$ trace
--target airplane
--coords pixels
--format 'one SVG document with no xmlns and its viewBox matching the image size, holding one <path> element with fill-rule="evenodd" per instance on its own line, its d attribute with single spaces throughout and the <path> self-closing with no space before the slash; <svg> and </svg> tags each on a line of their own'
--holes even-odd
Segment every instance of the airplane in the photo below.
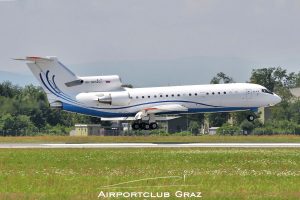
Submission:
<svg viewBox="0 0 300 200">
<path fill-rule="evenodd" d="M 52 56 L 42 57 L 32 56 L 17 60 L 24 60 L 41 85 L 47 96 L 50 107 L 67 111 L 93 116 L 106 118 L 129 117 L 134 117 L 132 125 L 133 130 L 144 129 L 142 130 L 157 129 L 158 125 L 156 121 L 156 116 L 164 114 L 181 114 L 204 113 L 222 112 L 245 111 L 249 110 L 255 112 L 261 107 L 267 107 L 272 106 L 281 102 L 281 98 L 277 95 L 261 85 L 249 83 L 241 83 L 219 84 L 195 85 L 159 87 L 133 88 L 123 87 L 120 77 L 116 75 L 102 76 L 90 76 L 82 77 L 76 75 L 59 61 L 57 58 Z M 255 114 L 251 114 L 246 117 L 250 121 L 255 120 Z"/>
</svg>

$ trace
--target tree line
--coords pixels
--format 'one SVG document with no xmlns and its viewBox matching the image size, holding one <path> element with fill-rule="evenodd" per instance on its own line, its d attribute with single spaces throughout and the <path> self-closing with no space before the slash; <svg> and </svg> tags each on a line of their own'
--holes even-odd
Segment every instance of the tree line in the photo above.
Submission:
<svg viewBox="0 0 300 200">
<path fill-rule="evenodd" d="M 8 81 L 0 83 L 0 135 L 35 135 L 40 133 L 57 134 L 68 134 L 76 122 L 77 123 L 92 123 L 99 122 L 99 119 L 67 112 L 63 112 L 56 110 L 50 108 L 45 94 L 41 88 L 33 85 L 29 85 L 22 87 L 15 85 Z"/>
</svg>

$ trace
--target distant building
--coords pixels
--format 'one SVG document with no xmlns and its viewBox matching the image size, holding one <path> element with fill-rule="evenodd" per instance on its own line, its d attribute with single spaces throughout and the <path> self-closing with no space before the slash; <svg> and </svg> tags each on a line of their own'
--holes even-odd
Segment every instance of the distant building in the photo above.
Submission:
<svg viewBox="0 0 300 200">
<path fill-rule="evenodd" d="M 84 136 L 97 135 L 101 135 L 101 125 L 97 124 L 75 124 L 75 130 L 72 135 L 75 136 Z"/>
<path fill-rule="evenodd" d="M 70 132 L 70 136 L 104 136 L 121 135 L 123 130 L 120 129 L 120 128 L 113 124 L 111 127 L 103 127 L 99 124 L 75 124 L 75 130 L 74 130 Z"/>
<path fill-rule="evenodd" d="M 260 114 L 259 119 L 262 124 L 266 124 L 264 123 L 267 122 L 270 118 L 271 120 L 271 108 L 269 107 L 262 107 L 258 109 L 258 111 Z"/>
<path fill-rule="evenodd" d="M 169 117 L 166 121 L 166 128 L 168 133 L 173 133 L 187 131 L 188 129 L 188 123 L 187 116 L 183 116 L 185 117 Z"/>
<path fill-rule="evenodd" d="M 218 131 L 219 127 L 210 127 L 208 131 L 208 134 L 211 135 L 216 135 L 217 133 L 217 129 Z"/>
</svg>

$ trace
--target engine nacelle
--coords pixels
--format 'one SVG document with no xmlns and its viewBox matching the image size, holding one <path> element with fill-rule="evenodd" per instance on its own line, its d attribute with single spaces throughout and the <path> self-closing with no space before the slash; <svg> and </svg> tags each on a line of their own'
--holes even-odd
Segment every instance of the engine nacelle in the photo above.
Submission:
<svg viewBox="0 0 300 200">
<path fill-rule="evenodd" d="M 111 100 L 112 98 L 111 105 L 118 106 L 124 106 L 129 105 L 129 104 L 131 100 L 128 92 L 126 91 L 122 92 L 114 92 L 110 93 L 111 95 Z"/>
<path fill-rule="evenodd" d="M 94 105 L 96 104 L 98 100 L 98 96 L 96 94 L 98 93 L 91 92 L 89 93 L 80 93 L 77 95 L 76 96 L 76 100 L 84 104 L 90 105 Z"/>
<path fill-rule="evenodd" d="M 124 106 L 129 105 L 131 98 L 130 100 L 129 93 L 126 91 L 121 91 L 123 92 L 118 92 L 104 93 L 100 95 L 97 96 L 99 96 L 98 101 L 99 103 L 108 104 L 115 106 Z"/>
<path fill-rule="evenodd" d="M 76 99 L 81 102 L 85 104 L 89 104 L 92 105 L 97 103 L 106 104 L 114 106 L 124 106 L 129 105 L 129 104 L 131 100 L 128 92 L 126 91 L 122 91 L 118 92 L 101 92 L 81 93 L 76 96 Z"/>
</svg>

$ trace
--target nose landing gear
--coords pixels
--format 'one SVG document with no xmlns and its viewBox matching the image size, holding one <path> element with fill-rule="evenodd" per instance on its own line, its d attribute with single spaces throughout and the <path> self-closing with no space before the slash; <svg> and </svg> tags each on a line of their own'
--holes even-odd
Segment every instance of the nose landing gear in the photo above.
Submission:
<svg viewBox="0 0 300 200">
<path fill-rule="evenodd" d="M 250 122 L 253 122 L 257 117 L 255 115 L 251 114 L 247 116 L 247 120 Z"/>
</svg>

